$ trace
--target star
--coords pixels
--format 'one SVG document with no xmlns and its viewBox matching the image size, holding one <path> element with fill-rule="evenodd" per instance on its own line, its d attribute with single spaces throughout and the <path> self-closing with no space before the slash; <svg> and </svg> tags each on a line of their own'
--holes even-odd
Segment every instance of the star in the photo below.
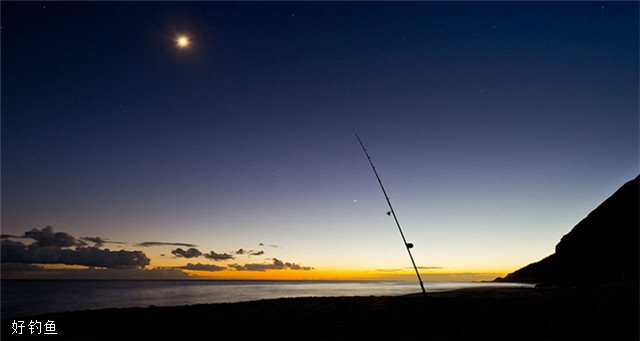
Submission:
<svg viewBox="0 0 640 341">
<path fill-rule="evenodd" d="M 176 41 L 177 45 L 181 48 L 185 48 L 189 46 L 190 42 L 189 38 L 186 36 L 179 36 Z"/>
</svg>

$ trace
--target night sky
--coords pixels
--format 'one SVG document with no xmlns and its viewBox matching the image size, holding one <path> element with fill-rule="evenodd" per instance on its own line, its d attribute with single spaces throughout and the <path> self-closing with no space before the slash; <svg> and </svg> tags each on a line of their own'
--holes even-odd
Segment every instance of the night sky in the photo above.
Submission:
<svg viewBox="0 0 640 341">
<path fill-rule="evenodd" d="M 215 265 L 215 272 L 190 272 L 197 275 L 225 278 L 393 278 L 411 276 L 409 259 L 373 174 L 353 134 L 357 131 L 372 155 L 419 266 L 440 268 L 424 270 L 427 279 L 493 278 L 551 254 L 560 238 L 617 188 L 639 173 L 639 6 L 637 2 L 531 3 L 205 3 L 12 3 L 2 1 L 2 233 L 14 236 L 3 241 L 46 243 L 23 234 L 48 225 L 77 239 L 88 236 L 124 243 L 102 245 L 100 249 L 142 251 L 151 261 L 145 268 L 184 266 L 188 263 Z M 235 255 L 233 260 L 181 257 L 172 252 L 181 245 L 139 246 L 148 241 L 197 245 L 198 252 Z M 190 38 L 190 46 L 180 49 L 175 40 L 182 34 Z M 263 264 L 268 271 L 248 271 L 247 265 Z M 55 244 L 68 251 L 92 246 Z M 237 254 L 240 248 L 264 255 Z M 274 259 L 292 263 L 280 267 Z"/>
</svg>

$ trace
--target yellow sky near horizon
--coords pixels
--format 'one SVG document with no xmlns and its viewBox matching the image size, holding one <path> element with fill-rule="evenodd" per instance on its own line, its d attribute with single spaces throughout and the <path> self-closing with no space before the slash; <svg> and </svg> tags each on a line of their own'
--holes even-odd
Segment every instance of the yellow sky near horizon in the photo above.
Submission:
<svg viewBox="0 0 640 341">
<path fill-rule="evenodd" d="M 190 276 L 185 279 L 200 280 L 348 280 L 378 280 L 401 281 L 417 281 L 414 269 L 378 269 L 374 270 L 358 269 L 323 269 L 308 270 L 289 270 L 291 269 L 256 271 L 240 271 L 229 269 L 215 272 L 207 271 L 181 270 Z M 455 282 L 490 281 L 498 277 L 502 277 L 512 270 L 490 270 L 484 271 L 457 269 L 452 271 L 443 269 L 419 269 L 423 282 Z M 60 264 L 43 264 L 38 267 L 49 270 L 78 270 L 89 269 L 84 266 L 71 266 Z M 150 267 L 145 271 L 166 269 L 175 267 L 162 267 Z"/>
</svg>

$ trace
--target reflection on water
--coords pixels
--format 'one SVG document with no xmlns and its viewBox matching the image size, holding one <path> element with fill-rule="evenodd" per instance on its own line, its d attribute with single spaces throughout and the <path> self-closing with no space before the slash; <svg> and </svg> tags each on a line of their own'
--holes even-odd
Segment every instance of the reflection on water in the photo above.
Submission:
<svg viewBox="0 0 640 341">
<path fill-rule="evenodd" d="M 317 296 L 338 296 L 401 295 L 420 292 L 418 284 L 414 282 L 360 281 L 349 282 L 341 281 L 20 281 L 2 280 L 1 285 L 1 302 L 2 318 L 7 318 L 52 312 L 105 308 L 110 307 L 146 307 L 150 305 L 163 306 L 231 302 L 288 297 Z M 474 287 L 532 287 L 525 284 L 452 282 L 424 283 L 428 293 Z"/>
</svg>

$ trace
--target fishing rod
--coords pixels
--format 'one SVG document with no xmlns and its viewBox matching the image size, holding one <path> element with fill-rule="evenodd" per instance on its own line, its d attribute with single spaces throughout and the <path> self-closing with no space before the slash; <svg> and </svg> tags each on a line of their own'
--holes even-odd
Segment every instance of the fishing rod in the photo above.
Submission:
<svg viewBox="0 0 640 341">
<path fill-rule="evenodd" d="M 367 150 L 362 141 L 357 134 L 354 134 L 361 146 L 371 166 L 379 184 L 385 197 L 387 203 L 390 209 L 387 213 L 387 215 L 393 215 L 393 217 L 400 233 L 403 241 L 408 253 L 416 273 L 423 295 L 427 295 L 424 285 L 410 249 L 413 248 L 413 244 L 407 242 L 398 220 L 395 212 L 381 180 L 377 171 L 369 155 Z"/>
</svg>

